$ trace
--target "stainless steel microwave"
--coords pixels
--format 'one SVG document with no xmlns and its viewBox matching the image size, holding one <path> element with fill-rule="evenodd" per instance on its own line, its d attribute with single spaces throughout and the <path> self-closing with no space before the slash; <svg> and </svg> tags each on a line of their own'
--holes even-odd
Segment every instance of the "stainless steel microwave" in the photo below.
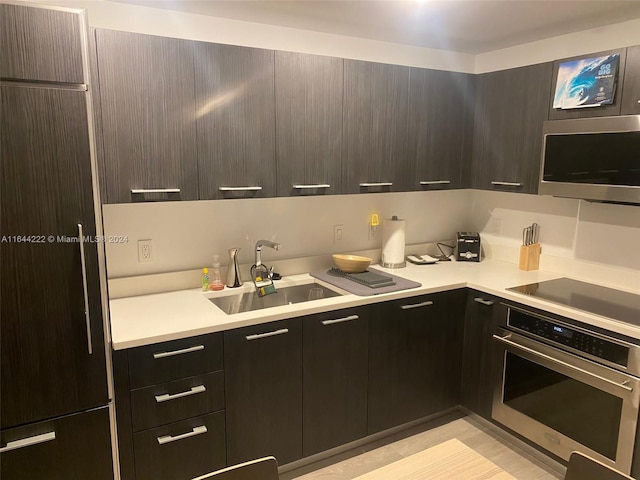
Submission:
<svg viewBox="0 0 640 480">
<path fill-rule="evenodd" d="M 565 120 L 545 121 L 543 129 L 543 143 L 539 190 L 539 194 L 607 202 L 640 204 L 640 115 L 600 117 Z"/>
</svg>

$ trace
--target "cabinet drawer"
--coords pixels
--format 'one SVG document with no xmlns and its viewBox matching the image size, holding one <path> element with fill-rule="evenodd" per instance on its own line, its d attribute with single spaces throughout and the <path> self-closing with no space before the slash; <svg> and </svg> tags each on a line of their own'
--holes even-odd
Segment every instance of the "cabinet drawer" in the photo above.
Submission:
<svg viewBox="0 0 640 480">
<path fill-rule="evenodd" d="M 130 385 L 132 389 L 161 383 L 202 374 L 213 371 L 222 370 L 223 355 L 222 346 L 222 333 L 208 335 L 155 344 L 133 349 L 129 352 Z"/>
<path fill-rule="evenodd" d="M 0 445 L 4 450 L 0 455 L 0 479 L 40 479 L 57 480 L 80 479 L 113 480 L 110 429 L 108 407 L 103 407 L 98 409 L 13 429 L 2 431 Z"/>
<path fill-rule="evenodd" d="M 202 417 L 198 417 L 134 434 L 134 441 L 136 480 L 187 480 L 226 466 L 225 425 L 224 411 L 219 411 Z"/>
<path fill-rule="evenodd" d="M 196 416 L 224 409 L 224 374 L 222 370 L 204 375 L 192 377 L 131 391 L 133 431 L 138 431 Z"/>
</svg>

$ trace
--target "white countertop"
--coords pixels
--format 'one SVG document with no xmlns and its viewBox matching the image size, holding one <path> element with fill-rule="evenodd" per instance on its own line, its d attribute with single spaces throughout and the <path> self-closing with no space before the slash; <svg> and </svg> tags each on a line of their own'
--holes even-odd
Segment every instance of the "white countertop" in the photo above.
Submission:
<svg viewBox="0 0 640 480">
<path fill-rule="evenodd" d="M 214 296 L 234 295 L 243 291 L 251 291 L 253 286 L 250 282 L 237 289 L 226 288 L 219 292 L 202 292 L 197 289 L 115 299 L 109 302 L 110 310 L 112 345 L 117 350 L 264 323 L 277 320 L 384 301 L 453 289 L 467 287 L 613 331 L 640 340 L 640 328 L 629 324 L 505 290 L 510 287 L 558 278 L 564 275 L 542 271 L 522 271 L 514 264 L 491 259 L 486 259 L 480 263 L 466 262 L 444 262 L 431 265 L 419 265 L 408 264 L 406 268 L 388 271 L 379 266 L 374 267 L 423 284 L 419 288 L 365 297 L 348 294 L 341 296 L 230 315 L 226 314 L 207 299 Z M 286 277 L 276 282 L 276 287 L 313 282 L 313 278 L 307 274 Z"/>
</svg>

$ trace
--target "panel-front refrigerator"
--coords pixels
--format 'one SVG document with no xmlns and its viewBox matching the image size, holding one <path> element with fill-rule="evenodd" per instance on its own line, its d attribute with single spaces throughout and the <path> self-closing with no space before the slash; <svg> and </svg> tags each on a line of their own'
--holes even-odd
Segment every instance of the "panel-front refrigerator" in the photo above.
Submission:
<svg viewBox="0 0 640 480">
<path fill-rule="evenodd" d="M 99 250 L 104 248 L 100 237 L 100 207 L 94 188 L 97 184 L 92 156 L 85 18 L 79 10 L 8 4 L 1 4 L 0 9 L 1 28 L 0 208 L 0 476 L 3 480 L 26 479 L 110 479 L 114 478 L 104 320 Z M 81 78 L 74 73 L 73 58 L 79 50 Z"/>
</svg>

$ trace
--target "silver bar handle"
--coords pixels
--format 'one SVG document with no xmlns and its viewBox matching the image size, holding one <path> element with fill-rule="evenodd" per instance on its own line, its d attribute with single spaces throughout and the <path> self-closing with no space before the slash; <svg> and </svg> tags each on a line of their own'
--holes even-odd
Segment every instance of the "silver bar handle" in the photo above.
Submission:
<svg viewBox="0 0 640 480">
<path fill-rule="evenodd" d="M 322 325 L 330 325 L 332 324 L 345 322 L 359 319 L 359 315 L 351 315 L 346 317 L 321 321 Z"/>
<path fill-rule="evenodd" d="M 504 186 L 515 187 L 519 187 L 523 186 L 523 184 L 519 182 L 514 182 L 496 181 L 491 181 L 491 184 L 495 186 Z"/>
<path fill-rule="evenodd" d="M 159 403 L 189 396 L 196 394 L 202 393 L 206 392 L 206 387 L 203 385 L 193 387 L 187 391 L 174 394 L 170 394 L 156 395 L 155 398 L 156 402 Z"/>
<path fill-rule="evenodd" d="M 285 329 L 280 329 L 275 331 L 259 334 L 254 334 L 246 336 L 246 340 L 254 340 L 269 337 L 288 333 L 289 331 L 288 329 L 284 328 Z"/>
<path fill-rule="evenodd" d="M 293 190 L 294 189 L 324 189 L 329 188 L 332 186 L 329 184 L 296 184 L 292 185 Z"/>
<path fill-rule="evenodd" d="M 222 192 L 229 191 L 258 191 L 262 190 L 262 186 L 239 186 L 237 187 L 219 187 L 219 191 L 224 191 Z"/>
<path fill-rule="evenodd" d="M 633 388 L 628 386 L 611 380 L 560 360 L 525 346 L 519 344 L 509 339 L 511 335 L 507 335 L 505 338 L 494 334 L 493 337 L 496 340 L 534 355 L 554 363 L 584 374 L 588 376 L 592 377 L 616 387 L 623 389 L 629 392 L 633 392 Z"/>
<path fill-rule="evenodd" d="M 203 426 L 194 427 L 191 432 L 186 433 L 174 436 L 170 436 L 170 435 L 158 437 L 157 438 L 158 443 L 161 445 L 173 442 L 187 438 L 206 433 L 208 431 L 206 426 L 202 425 Z"/>
<path fill-rule="evenodd" d="M 376 182 L 372 183 L 368 182 L 363 182 L 365 183 L 359 183 L 360 188 L 361 187 L 376 187 L 391 186 L 394 184 L 391 182 Z"/>
<path fill-rule="evenodd" d="M 55 431 L 50 432 L 14 441 L 8 442 L 5 447 L 0 448 L 0 453 L 6 452 L 34 445 L 43 443 L 49 441 L 55 440 L 56 436 Z"/>
<path fill-rule="evenodd" d="M 131 192 L 133 194 L 157 193 L 180 193 L 182 189 L 176 188 L 166 188 L 162 189 L 132 189 Z"/>
<path fill-rule="evenodd" d="M 83 228 L 82 224 L 78 223 L 78 231 L 80 252 L 81 262 L 81 266 L 83 285 L 84 305 L 88 350 L 89 355 L 92 355 L 91 323 L 89 307 L 88 288 L 85 257 Z"/>
<path fill-rule="evenodd" d="M 413 304 L 401 305 L 401 309 L 406 310 L 416 308 L 424 307 L 433 305 L 434 301 L 426 301 L 421 303 Z"/>
<path fill-rule="evenodd" d="M 177 355 L 189 353 L 205 349 L 204 345 L 197 345 L 195 346 L 178 350 L 166 352 L 159 352 L 153 354 L 154 359 L 159 359 Z"/>
<path fill-rule="evenodd" d="M 450 180 L 435 180 L 431 181 L 419 181 L 420 185 L 434 185 L 445 184 L 449 184 L 451 183 Z"/>
<path fill-rule="evenodd" d="M 494 302 L 489 300 L 485 300 L 481 297 L 475 297 L 474 300 L 475 302 L 488 306 L 490 306 L 494 304 Z"/>
</svg>

